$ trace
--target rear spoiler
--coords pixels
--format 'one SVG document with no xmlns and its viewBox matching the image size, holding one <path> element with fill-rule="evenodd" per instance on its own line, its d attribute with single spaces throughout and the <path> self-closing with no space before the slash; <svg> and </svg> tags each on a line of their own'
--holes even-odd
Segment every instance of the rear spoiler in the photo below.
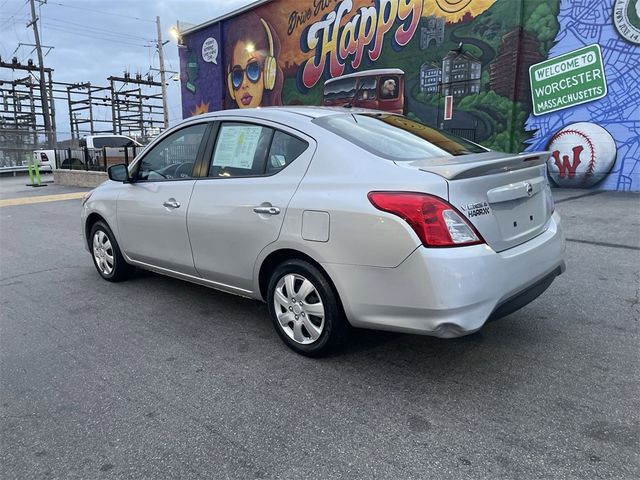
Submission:
<svg viewBox="0 0 640 480">
<path fill-rule="evenodd" d="M 402 162 L 426 172 L 434 173 L 443 177 L 448 180 L 463 179 L 496 174 L 544 165 L 550 157 L 550 152 L 546 151 L 515 154 L 509 154 L 497 152 L 490 152 L 452 157 L 446 157 L 427 160 L 421 160 L 409 162 Z"/>
</svg>

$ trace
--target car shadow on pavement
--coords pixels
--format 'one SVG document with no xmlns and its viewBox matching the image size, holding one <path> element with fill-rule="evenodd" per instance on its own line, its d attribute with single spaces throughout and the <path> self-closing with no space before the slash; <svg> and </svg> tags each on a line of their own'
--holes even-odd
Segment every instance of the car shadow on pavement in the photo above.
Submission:
<svg viewBox="0 0 640 480">
<path fill-rule="evenodd" d="M 530 319 L 531 315 L 520 311 L 497 321 L 486 324 L 479 332 L 459 338 L 443 339 L 427 336 L 354 328 L 346 344 L 322 361 L 340 362 L 366 359 L 378 363 L 382 366 L 386 363 L 407 362 L 417 367 L 428 363 L 430 367 L 447 369 L 447 365 L 474 364 L 474 369 L 489 368 L 518 352 L 546 341 L 543 337 L 555 335 L 553 329 L 535 328 L 535 324 L 546 318 Z M 156 290 L 169 292 L 178 303 L 188 302 L 192 308 L 195 325 L 200 325 L 204 331 L 219 330 L 219 335 L 225 335 L 230 316 L 237 322 L 241 322 L 249 334 L 257 334 L 263 341 L 272 336 L 273 344 L 264 347 L 270 348 L 281 343 L 271 324 L 266 305 L 258 301 L 229 294 L 151 272 L 138 269 L 132 281 L 152 282 Z M 282 345 L 283 354 L 295 354 Z M 180 331 L 180 326 L 174 325 L 177 335 Z M 221 316 L 211 313 L 226 312 Z"/>
</svg>

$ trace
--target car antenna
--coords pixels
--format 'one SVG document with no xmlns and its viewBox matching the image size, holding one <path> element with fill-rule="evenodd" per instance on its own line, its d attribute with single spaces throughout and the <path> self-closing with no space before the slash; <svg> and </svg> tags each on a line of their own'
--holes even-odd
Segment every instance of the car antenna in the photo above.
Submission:
<svg viewBox="0 0 640 480">
<path fill-rule="evenodd" d="M 352 105 L 363 86 L 365 81 L 361 81 L 355 91 L 354 94 L 347 104 L 343 105 L 344 108 L 352 108 L 353 105 Z"/>
</svg>

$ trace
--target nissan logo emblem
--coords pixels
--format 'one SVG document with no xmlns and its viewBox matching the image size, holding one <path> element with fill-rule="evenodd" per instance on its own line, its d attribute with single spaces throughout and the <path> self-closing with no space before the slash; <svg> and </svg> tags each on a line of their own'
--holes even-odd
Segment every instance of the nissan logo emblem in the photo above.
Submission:
<svg viewBox="0 0 640 480">
<path fill-rule="evenodd" d="M 531 197 L 533 194 L 533 188 L 531 184 L 529 183 L 525 183 L 526 187 L 526 191 L 528 196 Z"/>
</svg>

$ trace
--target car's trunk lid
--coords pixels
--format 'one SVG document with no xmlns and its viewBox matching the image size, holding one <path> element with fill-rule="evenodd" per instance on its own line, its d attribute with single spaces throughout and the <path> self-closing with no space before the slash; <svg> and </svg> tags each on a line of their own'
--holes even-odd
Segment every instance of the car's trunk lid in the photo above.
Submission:
<svg viewBox="0 0 640 480">
<path fill-rule="evenodd" d="M 546 162 L 549 156 L 549 152 L 541 152 L 517 155 L 494 152 L 483 153 L 406 162 L 396 162 L 400 165 L 440 175 L 448 182 L 449 202 L 463 213 L 492 248 L 498 252 L 511 248 L 527 241 L 543 232 L 547 227 L 553 208 L 550 190 L 546 178 Z"/>
</svg>

